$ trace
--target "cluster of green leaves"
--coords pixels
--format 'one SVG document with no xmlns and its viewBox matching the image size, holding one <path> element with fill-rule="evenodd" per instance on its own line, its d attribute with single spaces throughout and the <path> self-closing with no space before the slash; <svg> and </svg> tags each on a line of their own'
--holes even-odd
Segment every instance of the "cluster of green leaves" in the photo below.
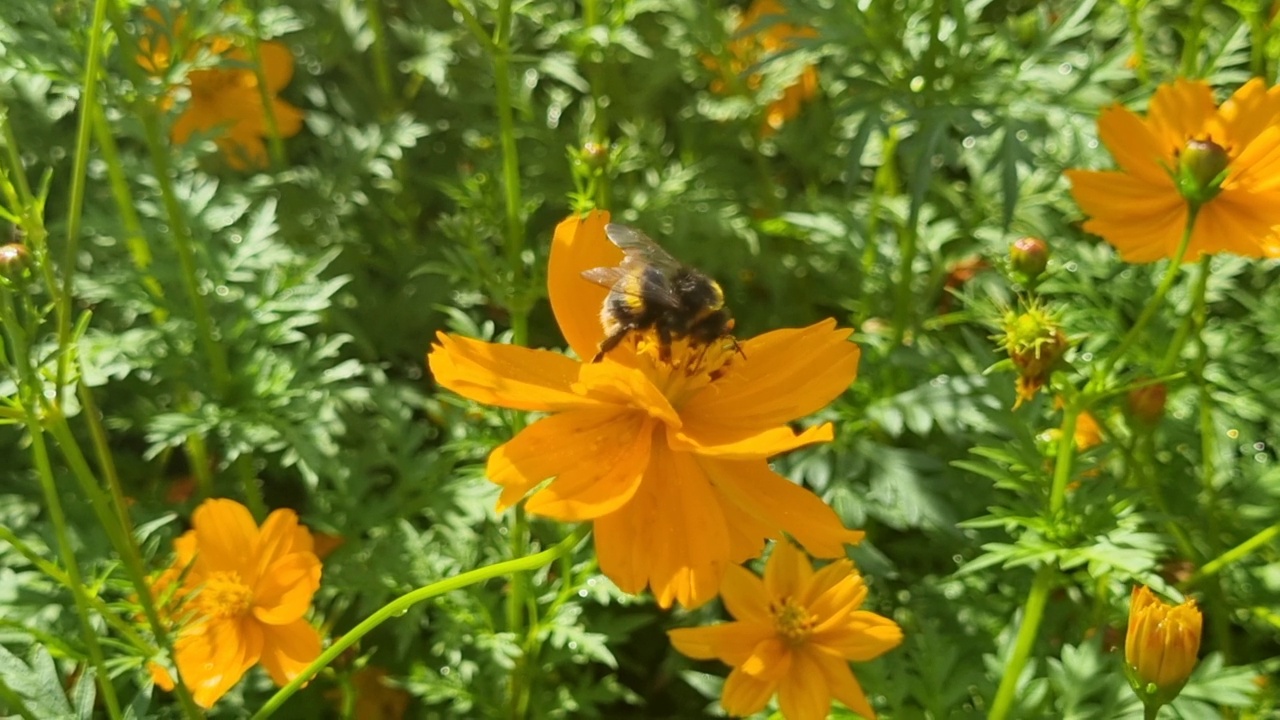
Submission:
<svg viewBox="0 0 1280 720">
<path fill-rule="evenodd" d="M 1207 272 L 1207 323 L 1169 376 L 1169 409 L 1154 431 L 1134 425 L 1120 392 L 1091 407 L 1105 441 L 1077 458 L 1065 510 L 1046 513 L 1059 414 L 1048 394 L 1013 411 L 1013 379 L 991 338 L 995 321 L 1029 291 L 1006 268 L 1008 242 L 1025 234 L 1048 239 L 1054 258 L 1036 293 L 1057 310 L 1075 346 L 1057 389 L 1080 386 L 1141 310 L 1164 267 L 1130 266 L 1081 230 L 1061 170 L 1111 164 L 1094 131 L 1097 109 L 1117 100 L 1139 108 L 1158 83 L 1184 72 L 1230 89 L 1255 73 L 1274 81 L 1279 37 L 1261 0 L 1195 6 L 1174 0 L 786 2 L 787 12 L 816 33 L 751 67 L 759 89 L 717 92 L 738 7 L 697 2 L 509 0 L 184 2 L 194 27 L 281 41 L 295 53 L 296 74 L 282 96 L 307 112 L 304 131 L 284 142 L 285 162 L 248 174 L 229 169 L 207 142 L 174 147 L 164 139 L 177 111 L 156 105 L 163 90 L 134 71 L 129 39 L 143 30 L 143 3 L 103 0 L 110 8 L 97 105 L 111 138 L 95 133 L 73 263 L 56 265 L 58 278 L 74 271 L 77 366 L 100 411 L 151 569 L 161 568 L 200 495 L 251 498 L 259 480 L 268 507 L 294 507 L 308 526 L 345 540 L 326 561 L 314 617 L 333 638 L 407 590 L 558 541 L 567 529 L 496 514 L 483 459 L 525 420 L 433 389 L 421 362 L 436 331 L 560 348 L 543 281 L 551 229 L 576 203 L 601 205 L 722 282 L 743 336 L 832 316 L 855 327 L 863 355 L 859 380 L 823 415 L 837 424 L 837 442 L 779 459 L 778 468 L 820 494 L 869 539 L 853 553 L 872 586 L 868 606 L 903 625 L 904 647 L 855 671 L 885 717 L 983 717 L 1009 665 L 1032 576 L 1048 566 L 1054 582 L 1040 634 L 1017 683 L 1016 717 L 1134 717 L 1139 706 L 1126 689 L 1117 651 L 1133 583 L 1194 591 L 1206 611 L 1205 659 L 1174 709 L 1182 718 L 1267 717 L 1280 697 L 1252 679 L 1276 671 L 1280 558 L 1266 546 L 1188 584 L 1191 571 L 1277 523 L 1280 327 L 1276 264 L 1223 257 L 1187 274 L 1128 361 L 1150 375 L 1192 308 L 1197 272 Z M 412 698 L 410 717 L 688 717 L 713 712 L 724 668 L 675 656 L 664 629 L 723 616 L 719 607 L 674 616 L 614 589 L 586 549 L 522 580 L 494 580 L 416 607 L 367 636 L 281 711 L 291 717 L 319 717 L 364 664 L 383 667 Z M 92 716 L 92 677 L 26 430 L 7 412 L 0 423 L 0 710 L 30 717 Z M 64 258 L 94 3 L 0 3 L 0 101 L 9 133 L 0 144 L 48 194 L 43 213 L 55 260 Z M 60 455 L 54 468 L 88 590 L 126 622 L 136 611 L 117 556 Z M 176 714 L 176 703 L 151 687 L 142 655 L 109 645 L 111 681 L 134 716 Z M 46 383 L 59 376 L 54 289 L 27 283 L 28 321 Z M 767 103 L 812 64 L 822 91 L 775 135 L 759 133 Z M 254 674 L 214 709 L 224 717 L 253 712 L 273 690 L 264 674 Z M 72 388 L 62 408 L 86 448 L 91 428 Z M 0 378 L 6 408 L 19 406 L 11 356 Z M 183 247 L 193 250 L 196 296 L 187 292 Z M 514 581 L 527 588 L 525 609 L 506 606 Z M 214 351 L 201 335 L 198 304 L 208 307 Z"/>
</svg>

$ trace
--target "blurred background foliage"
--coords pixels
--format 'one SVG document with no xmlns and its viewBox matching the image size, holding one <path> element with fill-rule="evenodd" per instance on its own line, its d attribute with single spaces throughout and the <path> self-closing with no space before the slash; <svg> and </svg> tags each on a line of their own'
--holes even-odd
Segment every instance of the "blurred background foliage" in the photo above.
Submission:
<svg viewBox="0 0 1280 720">
<path fill-rule="evenodd" d="M 788 21 L 813 31 L 741 70 L 725 69 L 741 5 L 682 0 L 533 0 L 515 3 L 508 65 L 519 192 L 507 195 L 494 51 L 467 26 L 466 14 L 490 37 L 508 0 L 252 0 L 182 4 L 195 34 L 247 34 L 287 45 L 296 67 L 282 97 L 305 112 L 305 126 L 264 171 L 236 172 L 207 139 L 164 146 L 172 181 L 159 174 L 144 118 L 166 89 L 136 71 L 128 39 L 109 31 L 99 99 L 117 156 L 95 136 L 75 263 L 75 313 L 88 318 L 77 346 L 153 568 L 160 568 L 201 494 L 241 497 L 244 477 L 259 477 L 268 507 L 294 507 L 311 529 L 342 538 L 326 562 L 315 615 L 332 638 L 405 591 L 513 554 L 511 518 L 494 515 L 496 488 L 483 479 L 483 458 L 518 427 L 519 417 L 435 391 L 422 360 L 437 330 L 508 340 L 514 317 L 527 318 L 530 346 L 563 347 L 545 297 L 544 271 L 552 227 L 574 207 L 595 202 L 722 282 L 743 336 L 832 316 L 856 328 L 863 353 L 859 380 L 823 415 L 837 423 L 837 442 L 779 459 L 783 472 L 814 489 L 869 538 L 853 554 L 871 584 L 870 607 L 903 625 L 903 647 L 855 671 L 885 718 L 982 718 L 1003 672 L 1034 567 L 1052 558 L 1062 568 L 1038 644 L 1020 682 L 1015 717 L 1109 718 L 1139 713 L 1118 668 L 1128 594 L 1135 581 L 1172 588 L 1205 562 L 1275 523 L 1280 495 L 1280 300 L 1277 264 L 1221 256 L 1208 265 L 1207 397 L 1184 375 L 1170 382 L 1167 411 L 1146 445 L 1119 395 L 1090 410 L 1102 426 L 1101 444 L 1082 453 L 1065 515 L 1044 515 L 1055 412 L 1050 395 L 1014 409 L 1013 379 L 992 336 L 1001 313 L 1029 289 L 1008 271 L 1007 246 L 1021 235 L 1045 238 L 1053 256 L 1038 293 L 1059 312 L 1079 371 L 1121 336 L 1151 293 L 1163 266 L 1124 265 L 1102 241 L 1082 233 L 1061 170 L 1111 167 L 1094 129 L 1098 108 L 1116 101 L 1140 109 L 1156 83 L 1189 74 L 1230 90 L 1255 73 L 1275 83 L 1280 44 L 1268 2 L 1099 2 L 791 0 Z M 283 717 L 338 716 L 356 706 L 359 667 L 378 666 L 396 686 L 388 713 L 416 717 L 508 717 L 510 676 L 531 677 L 528 717 L 712 717 L 723 668 L 674 655 L 663 629 L 693 621 L 614 590 L 586 550 L 535 575 L 537 624 L 518 635 L 504 625 L 504 579 L 451 594 L 383 625 L 289 703 Z M 0 2 L 0 96 L 12 133 L 3 142 L 48 193 L 45 216 L 55 258 L 67 251 L 69 188 L 93 2 Z M 1271 717 L 1279 711 L 1280 567 L 1274 543 L 1194 588 L 1206 612 L 1205 660 L 1175 708 L 1178 718 Z M 55 718 L 78 702 L 71 681 L 84 656 L 68 594 L 7 541 L 0 545 L 0 709 Z M 53 543 L 25 432 L 11 423 L 0 429 L 0 525 L 51 560 Z M 130 601 L 117 561 L 63 463 L 56 466 L 83 571 L 113 607 Z M 212 370 L 181 275 L 180 233 L 190 233 L 202 296 L 230 374 Z M 171 697 L 153 690 L 138 657 L 114 659 L 115 684 L 139 716 L 174 713 Z M 1190 270 L 1133 358 L 1154 368 L 1189 303 Z M 811 66 L 818 93 L 776 132 L 761 132 L 769 103 Z M 260 672 L 221 702 L 214 716 L 245 717 L 272 691 Z M 111 26 L 144 32 L 143 3 L 109 2 Z M 568 531 L 534 522 L 534 546 L 547 546 Z M 1216 441 L 1202 444 L 1198 424 L 1206 402 Z M 1156 507 L 1141 488 L 1157 482 L 1168 506 Z M 88 442 L 73 393 L 65 410 Z M 15 395 L 14 378 L 0 376 L 0 395 Z M 1181 548 L 1169 528 L 1184 527 L 1191 543 Z"/>
</svg>

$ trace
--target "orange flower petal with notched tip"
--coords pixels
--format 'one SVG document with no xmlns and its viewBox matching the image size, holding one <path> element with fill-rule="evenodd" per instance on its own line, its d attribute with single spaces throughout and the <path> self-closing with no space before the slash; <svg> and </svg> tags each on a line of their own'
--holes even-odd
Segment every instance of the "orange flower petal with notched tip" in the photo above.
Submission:
<svg viewBox="0 0 1280 720">
<path fill-rule="evenodd" d="M 890 619 L 859 609 L 866 596 L 864 584 L 851 563 L 842 559 L 815 572 L 807 558 L 796 547 L 781 541 L 766 564 L 763 580 L 738 567 L 727 576 L 725 587 L 726 607 L 736 620 L 706 627 L 668 630 L 674 649 L 695 659 L 718 659 L 734 667 L 722 691 L 721 704 L 731 714 L 761 712 L 776 693 L 782 716 L 788 720 L 819 720 L 828 716 L 833 697 L 867 718 L 874 718 L 874 711 L 848 665 L 849 660 L 870 660 L 901 644 L 901 630 Z"/>
<path fill-rule="evenodd" d="M 439 333 L 437 341 L 428 357 L 428 366 L 438 383 L 467 398 L 486 404 L 521 410 L 549 412 L 594 406 L 594 401 L 573 392 L 572 386 L 577 380 L 580 364 L 571 359 L 553 352 L 485 342 Z"/>
<path fill-rule="evenodd" d="M 317 630 L 302 618 L 288 624 L 270 626 L 265 629 L 261 663 L 276 684 L 282 686 L 296 678 L 322 651 L 322 640 Z"/>
<path fill-rule="evenodd" d="M 596 210 L 581 217 L 574 215 L 561 222 L 555 229 L 548 266 L 548 296 L 555 318 L 568 345 L 581 359 L 589 360 L 596 354 L 598 343 L 605 338 L 599 315 L 609 290 L 584 279 L 581 275 L 584 271 L 598 267 L 617 267 L 623 259 L 623 252 L 605 238 L 604 227 L 610 220 L 609 212 Z"/>
</svg>

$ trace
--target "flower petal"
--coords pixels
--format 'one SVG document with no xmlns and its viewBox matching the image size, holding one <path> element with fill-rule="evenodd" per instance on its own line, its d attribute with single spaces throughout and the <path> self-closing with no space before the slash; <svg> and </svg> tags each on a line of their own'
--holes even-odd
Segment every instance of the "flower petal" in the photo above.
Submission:
<svg viewBox="0 0 1280 720">
<path fill-rule="evenodd" d="M 1275 125 L 1260 133 L 1253 141 L 1249 143 L 1231 163 L 1229 175 L 1222 185 L 1224 189 L 1240 188 L 1253 193 L 1268 193 L 1280 190 L 1280 125 Z M 1216 197 L 1210 204 L 1217 201 Z"/>
<path fill-rule="evenodd" d="M 1133 112 L 1118 104 L 1103 109 L 1098 120 L 1099 136 L 1119 165 L 1126 173 L 1145 183 L 1173 191 L 1175 186 L 1168 173 L 1160 163 L 1172 161 L 1174 146 L 1163 146 L 1146 123 Z"/>
<path fill-rule="evenodd" d="M 632 499 L 639 487 L 649 462 L 655 422 L 637 413 L 617 414 L 619 421 L 612 427 L 596 427 L 594 443 L 582 435 L 562 437 L 562 441 L 579 444 L 583 454 L 579 462 L 565 465 L 556 478 L 545 488 L 535 493 L 526 504 L 527 512 L 564 521 L 590 520 L 615 511 Z"/>
<path fill-rule="evenodd" d="M 567 357 L 548 351 L 486 342 L 440 333 L 436 336 L 438 341 L 428 356 L 428 365 L 436 381 L 441 385 L 463 396 L 481 403 L 520 410 L 551 412 L 579 407 L 588 407 L 598 404 L 571 391 L 571 385 L 577 381 L 581 364 Z"/>
<path fill-rule="evenodd" d="M 259 530 L 250 512 L 244 505 L 230 499 L 210 499 L 201 504 L 194 512 L 192 522 L 196 535 L 198 551 L 196 559 L 196 572 L 202 577 L 212 572 L 243 572 L 254 566 Z"/>
<path fill-rule="evenodd" d="M 652 446 L 650 465 L 633 499 L 617 511 L 595 520 L 595 541 L 601 570 L 625 592 L 638 592 L 649 584 L 660 607 L 667 608 L 674 602 L 691 609 L 715 597 L 726 569 L 731 565 L 729 533 L 719 499 L 701 468 L 688 453 L 673 452 L 659 443 Z"/>
<path fill-rule="evenodd" d="M 504 488 L 497 507 L 499 513 L 513 505 L 544 480 L 585 467 L 598 469 L 603 463 L 595 462 L 601 451 L 621 454 L 632 445 L 645 419 L 643 415 L 607 407 L 573 410 L 542 418 L 525 428 L 509 441 L 491 452 L 486 467 L 486 476 L 493 482 Z"/>
<path fill-rule="evenodd" d="M 1205 253 L 1229 252 L 1246 257 L 1265 257 L 1269 255 L 1269 241 L 1275 234 L 1274 228 L 1280 221 L 1280 207 L 1274 204 L 1280 197 L 1280 193 L 1272 193 L 1256 196 L 1239 190 L 1223 190 L 1218 196 L 1203 206 L 1198 216 L 1187 256 L 1189 261 Z"/>
<path fill-rule="evenodd" d="M 778 695 L 779 707 L 786 720 L 825 720 L 829 714 L 831 702 L 831 694 L 820 665 L 809 652 L 794 652 L 791 669 L 778 683 Z"/>
<path fill-rule="evenodd" d="M 274 41 L 266 41 L 258 43 L 258 50 L 268 90 L 273 94 L 281 90 L 289 84 L 294 71 L 294 56 L 288 47 L 282 43 Z"/>
<path fill-rule="evenodd" d="M 1217 109 L 1211 88 L 1203 81 L 1179 78 L 1172 83 L 1160 85 L 1151 99 L 1146 121 L 1159 142 L 1165 147 L 1181 149 L 1189 139 L 1205 136 L 1217 122 Z"/>
<path fill-rule="evenodd" d="M 712 423 L 701 422 L 696 424 L 686 423 L 681 431 L 668 426 L 666 436 L 672 450 L 695 453 L 704 457 L 732 460 L 766 459 L 811 444 L 831 441 L 834 437 L 832 423 L 827 423 L 809 428 L 798 434 L 788 427 L 784 426 L 761 431 L 735 429 Z"/>
<path fill-rule="evenodd" d="M 811 554 L 817 557 L 844 557 L 846 544 L 857 544 L 864 536 L 863 532 L 846 529 L 834 511 L 810 491 L 773 472 L 764 460 L 733 461 L 702 459 L 701 464 L 717 489 L 728 501 L 771 526 L 788 533 Z"/>
<path fill-rule="evenodd" d="M 812 566 L 807 557 L 794 545 L 786 540 L 775 544 L 772 554 L 766 563 L 764 575 L 764 583 L 770 600 L 776 602 L 788 598 L 801 598 L 813 574 Z"/>
<path fill-rule="evenodd" d="M 769 607 L 769 599 L 762 581 L 757 575 L 736 564 L 727 570 L 721 586 L 721 599 L 731 616 L 740 621 L 750 622 L 763 626 L 770 626 L 773 622 Z"/>
<path fill-rule="evenodd" d="M 245 578 L 251 585 L 254 579 L 265 574 L 268 568 L 283 557 L 298 552 L 309 552 L 313 550 L 313 541 L 309 532 L 299 524 L 297 515 L 292 509 L 282 508 L 272 512 L 260 529 L 255 554 L 257 561 L 255 578 Z"/>
<path fill-rule="evenodd" d="M 721 705 L 725 712 L 736 717 L 745 717 L 754 715 L 763 711 L 776 691 L 777 681 L 762 680 L 751 676 L 736 667 L 730 674 L 725 683 L 722 690 Z"/>
<path fill-rule="evenodd" d="M 1085 230 L 1102 237 L 1119 251 L 1126 262 L 1149 262 L 1172 257 L 1180 241 L 1187 212 L 1187 202 L 1175 191 L 1166 191 L 1120 172 L 1066 171 L 1066 175 L 1072 184 L 1071 192 L 1083 211 L 1093 218 L 1083 224 Z"/>
<path fill-rule="evenodd" d="M 901 628 L 892 620 L 871 612 L 858 610 L 850 614 L 842 627 L 824 628 L 810 636 L 810 642 L 815 646 L 820 646 L 825 650 L 846 660 L 857 661 L 867 661 L 875 658 L 896 647 L 901 643 L 903 636 Z"/>
<path fill-rule="evenodd" d="M 299 619 L 289 624 L 269 626 L 265 627 L 263 648 L 261 660 L 262 664 L 277 685 L 282 686 L 293 680 L 313 661 L 320 655 L 322 648 L 322 640 L 316 629 L 303 619 Z"/>
<path fill-rule="evenodd" d="M 297 552 L 279 559 L 267 568 L 255 589 L 253 615 L 264 624 L 278 626 L 292 623 L 302 617 L 310 607 L 314 594 L 319 587 L 321 574 L 321 563 L 312 552 Z"/>
<path fill-rule="evenodd" d="M 730 366 L 728 373 L 688 400 L 680 410 L 685 424 L 739 428 L 771 428 L 811 414 L 825 406 L 845 391 L 855 378 L 860 354 L 858 346 L 848 341 L 851 328 L 837 328 L 832 318 L 804 328 L 776 330 L 750 339 L 740 344 L 746 359 Z"/>
<path fill-rule="evenodd" d="M 643 371 L 609 360 L 598 363 L 581 364 L 578 383 L 573 386 L 574 392 L 603 404 L 610 404 L 638 409 L 672 427 L 679 428 L 682 423 L 681 417 L 654 383 Z"/>
<path fill-rule="evenodd" d="M 1242 148 L 1250 143 L 1268 127 L 1272 125 L 1280 113 L 1280 86 L 1274 87 L 1268 90 L 1263 79 L 1254 77 L 1236 90 L 1233 94 L 1219 109 L 1219 117 L 1227 133 L 1227 140 L 1238 148 Z"/>
<path fill-rule="evenodd" d="M 571 216 L 557 226 L 554 233 L 548 265 L 548 294 L 553 313 L 569 347 L 583 360 L 594 356 L 604 333 L 600 318 L 600 312 L 609 290 L 584 279 L 581 273 L 592 268 L 618 266 L 623 258 L 622 252 L 607 239 L 603 229 L 611 217 L 607 211 L 591 211 L 583 217 Z"/>
<path fill-rule="evenodd" d="M 257 623 L 228 619 L 214 619 L 204 622 L 197 630 L 181 636 L 175 644 L 175 664 L 185 684 L 190 688 L 196 703 L 205 708 L 209 708 L 239 681 L 242 676 L 261 657 L 262 635 Z"/>
<path fill-rule="evenodd" d="M 757 645 L 773 634 L 772 627 L 753 623 L 729 622 L 702 627 L 680 628 L 669 630 L 668 635 L 674 648 L 681 653 L 691 658 L 701 660 L 716 659 L 733 666 L 741 665 L 754 651 Z"/>
<path fill-rule="evenodd" d="M 846 660 L 827 656 L 820 653 L 814 653 L 813 658 L 821 669 L 822 674 L 832 695 L 851 710 L 869 720 L 875 720 L 876 714 Z"/>
</svg>

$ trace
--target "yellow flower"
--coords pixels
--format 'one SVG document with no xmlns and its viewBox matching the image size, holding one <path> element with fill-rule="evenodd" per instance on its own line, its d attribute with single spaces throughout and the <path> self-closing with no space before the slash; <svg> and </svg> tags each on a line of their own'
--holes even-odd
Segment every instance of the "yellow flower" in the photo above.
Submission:
<svg viewBox="0 0 1280 720">
<path fill-rule="evenodd" d="M 814 37 L 818 34 L 814 29 L 775 21 L 773 17 L 785 15 L 785 9 L 778 0 L 755 0 L 739 20 L 735 29 L 735 38 L 728 43 L 727 52 L 731 60 L 725 71 L 734 75 L 740 75 L 766 58 L 793 48 L 793 39 Z M 813 98 L 817 93 L 818 81 L 816 69 L 811 65 L 807 65 L 793 83 L 786 88 L 781 96 L 772 100 L 767 108 L 762 134 L 767 136 L 780 129 L 785 122 L 797 116 L 803 103 Z M 758 90 L 763 78 L 756 72 L 746 79 L 747 88 Z M 722 79 L 712 82 L 713 92 L 725 92 L 725 84 Z M 714 69 L 717 64 L 713 59 L 705 63 Z M 768 25 L 757 30 L 757 26 Z"/>
<path fill-rule="evenodd" d="M 321 564 L 312 551 L 312 538 L 291 510 L 276 510 L 259 529 L 246 507 L 229 499 L 206 500 L 193 514 L 193 529 L 175 541 L 176 563 L 153 584 L 153 592 L 162 605 L 164 616 L 179 625 L 173 662 L 199 705 L 208 709 L 234 685 L 250 667 L 260 662 L 277 685 L 285 685 L 321 653 L 321 637 L 304 617 L 320 581 Z M 173 682 L 166 671 L 154 664 L 150 667 L 157 685 L 172 690 Z"/>
<path fill-rule="evenodd" d="M 759 713 L 776 693 L 785 720 L 821 720 L 827 717 L 832 697 L 867 718 L 876 716 L 848 663 L 872 660 L 900 644 L 903 632 L 893 620 L 860 609 L 868 590 L 850 560 L 840 559 L 815 572 L 806 556 L 786 541 L 777 543 L 761 578 L 735 565 L 725 579 L 722 599 L 735 621 L 699 628 L 685 628 L 668 631 L 674 648 L 693 659 L 718 659 L 734 667 L 723 687 L 722 706 L 730 715 L 743 716 Z"/>
<path fill-rule="evenodd" d="M 1250 257 L 1280 257 L 1280 112 L 1280 88 L 1267 89 L 1256 77 L 1238 89 L 1220 108 L 1215 106 L 1211 88 L 1203 82 L 1180 79 L 1157 88 L 1145 119 L 1118 105 L 1104 109 L 1099 119 L 1099 135 L 1118 163 L 1119 171 L 1067 171 L 1075 199 L 1089 219 L 1083 229 L 1100 236 L 1119 250 L 1124 261 L 1146 262 L 1175 257 L 1188 216 L 1190 194 L 1201 206 L 1184 260 L 1223 251 Z"/>
<path fill-rule="evenodd" d="M 1145 703 L 1167 704 L 1179 693 L 1195 666 L 1201 638 L 1202 617 L 1193 600 L 1189 599 L 1180 605 L 1172 606 L 1161 601 L 1145 586 L 1134 587 L 1131 599 L 1129 622 L 1125 646 L 1126 671 L 1132 686 Z"/>
<path fill-rule="evenodd" d="M 172 142 L 184 145 L 195 133 L 212 134 L 215 143 L 231 167 L 241 169 L 267 166 L 267 153 L 264 139 L 271 133 L 262 96 L 249 52 L 235 47 L 225 38 L 201 38 L 189 44 L 188 60 L 194 59 L 202 47 L 221 59 L 220 66 L 191 70 L 185 78 L 191 98 L 171 129 Z M 257 44 L 277 132 L 282 139 L 296 135 L 301 129 L 303 115 L 301 110 L 276 97 L 289 82 L 293 73 L 293 56 L 287 47 L 278 42 L 268 41 Z M 139 44 L 139 65 L 153 74 L 164 75 L 172 64 L 170 36 L 177 38 L 185 31 L 185 19 L 178 15 L 171 30 L 166 28 L 158 11 L 147 10 L 153 31 L 144 35 Z M 172 103 L 166 98 L 165 107 Z"/>
<path fill-rule="evenodd" d="M 833 439 L 829 422 L 796 434 L 787 424 L 818 410 L 842 393 L 855 377 L 860 350 L 847 340 L 851 332 L 828 320 L 806 328 L 778 330 L 741 342 L 743 356 L 724 344 L 695 347 L 677 339 L 667 361 L 660 360 L 655 337 L 632 335 L 598 363 L 584 363 L 554 352 L 481 342 L 441 333 L 427 361 L 439 384 L 478 402 L 547 414 L 490 454 L 486 475 L 503 488 L 497 509 L 508 508 L 536 489 L 527 505 L 528 512 L 564 521 L 592 521 L 600 569 L 625 592 L 638 593 L 650 586 L 660 606 L 697 606 L 716 596 L 726 569 L 759 554 L 765 540 L 788 532 L 816 556 L 838 557 L 863 534 L 845 529 L 834 512 L 817 497 L 772 471 L 766 459 L 802 446 Z M 618 265 L 623 255 L 603 235 L 608 213 L 594 211 L 584 219 L 571 217 L 556 227 L 547 274 L 551 306 L 566 340 L 579 357 L 593 357 L 604 334 L 598 314 L 608 291 L 580 277 L 587 268 Z"/>
</svg>

